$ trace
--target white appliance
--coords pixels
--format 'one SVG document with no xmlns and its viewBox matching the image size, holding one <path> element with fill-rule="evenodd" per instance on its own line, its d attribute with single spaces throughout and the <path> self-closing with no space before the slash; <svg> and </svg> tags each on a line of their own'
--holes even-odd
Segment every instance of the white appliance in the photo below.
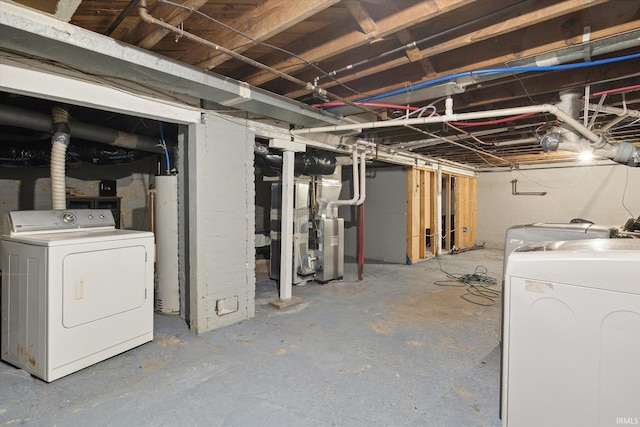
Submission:
<svg viewBox="0 0 640 427">
<path fill-rule="evenodd" d="M 504 261 L 506 262 L 510 253 L 517 248 L 528 244 L 545 241 L 555 241 L 576 240 L 600 238 L 613 238 L 618 236 L 620 230 L 619 227 L 598 225 L 591 223 L 533 223 L 531 224 L 519 225 L 511 227 L 507 230 L 505 238 L 505 252 Z"/>
<path fill-rule="evenodd" d="M 52 381 L 152 340 L 153 336 L 153 276 L 154 248 L 153 233 L 116 229 L 111 210 L 85 209 L 60 211 L 14 211 L 7 214 L 1 245 L 2 260 L 1 331 L 0 351 L 2 360 L 21 368 L 48 382 Z"/>
<path fill-rule="evenodd" d="M 506 269 L 504 290 L 502 412 L 502 426 L 518 427 L 523 426 L 613 426 L 640 419 L 640 241 L 633 239 L 590 239 L 533 244 L 516 250 L 509 256 Z"/>
</svg>

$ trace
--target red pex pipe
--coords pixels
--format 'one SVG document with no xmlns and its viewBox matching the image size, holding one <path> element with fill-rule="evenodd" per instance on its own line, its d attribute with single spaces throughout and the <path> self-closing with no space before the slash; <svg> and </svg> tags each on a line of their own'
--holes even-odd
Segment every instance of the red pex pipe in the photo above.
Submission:
<svg viewBox="0 0 640 427">
<path fill-rule="evenodd" d="M 616 93 L 633 90 L 636 89 L 640 89 L 640 85 L 631 85 L 633 86 L 629 86 L 613 89 L 608 90 L 594 93 L 590 95 L 590 99 L 592 97 L 596 97 L 601 95 L 608 94 Z"/>
</svg>

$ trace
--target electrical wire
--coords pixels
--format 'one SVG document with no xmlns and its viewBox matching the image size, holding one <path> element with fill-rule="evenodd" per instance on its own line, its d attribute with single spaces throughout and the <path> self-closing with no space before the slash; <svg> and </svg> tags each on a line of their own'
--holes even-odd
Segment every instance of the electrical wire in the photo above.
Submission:
<svg viewBox="0 0 640 427">
<path fill-rule="evenodd" d="M 640 122 L 640 118 L 638 118 L 629 123 L 622 125 L 614 127 L 609 128 L 609 131 L 612 131 L 621 129 L 632 126 Z"/>
<path fill-rule="evenodd" d="M 625 197 L 629 181 L 629 175 L 628 166 L 625 170 L 626 175 L 625 184 L 623 190 L 621 202 L 624 209 L 629 213 L 632 218 L 636 218 L 626 205 L 625 202 Z"/>
<path fill-rule="evenodd" d="M 200 11 L 190 7 L 167 0 L 157 0 L 161 3 L 164 3 L 176 7 L 191 11 L 193 13 L 219 25 L 246 38 L 254 43 L 280 52 L 300 60 L 317 71 L 328 76 L 337 84 L 357 95 L 362 95 L 362 93 L 339 81 L 315 64 L 296 54 L 280 47 L 258 40 L 243 32 L 234 28 L 231 26 L 208 15 L 207 15 Z"/>
<path fill-rule="evenodd" d="M 446 280 L 435 281 L 434 284 L 438 286 L 449 287 L 458 287 L 465 288 L 466 292 L 459 296 L 467 302 L 482 306 L 489 306 L 494 305 L 501 294 L 501 290 L 490 287 L 497 285 L 497 280 L 489 276 L 487 268 L 481 265 L 476 266 L 474 273 L 470 274 L 449 273 L 443 269 L 439 259 L 438 260 L 440 270 L 449 278 Z"/>
<path fill-rule="evenodd" d="M 438 38 L 448 34 L 479 23 L 486 20 L 503 14 L 507 12 L 521 7 L 528 3 L 530 3 L 535 0 L 525 0 L 512 5 L 467 21 L 459 25 L 455 26 L 402 46 L 390 50 L 370 58 L 365 59 L 330 72 L 317 77 L 316 80 L 326 77 L 334 78 L 332 77 L 344 71 L 349 71 L 361 66 L 399 52 L 403 52 L 409 48 L 415 48 L 419 45 Z"/>
</svg>

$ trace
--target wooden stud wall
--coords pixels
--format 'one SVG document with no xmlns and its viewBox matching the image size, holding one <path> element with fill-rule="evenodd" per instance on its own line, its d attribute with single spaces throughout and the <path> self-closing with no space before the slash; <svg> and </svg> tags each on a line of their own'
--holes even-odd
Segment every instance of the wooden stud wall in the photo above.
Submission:
<svg viewBox="0 0 640 427">
<path fill-rule="evenodd" d="M 412 167 L 406 172 L 407 184 L 407 210 L 406 241 L 407 261 L 413 263 L 425 258 L 429 255 L 426 246 L 426 242 L 428 230 L 431 238 L 431 254 L 435 254 L 437 245 L 442 243 L 442 249 L 448 252 L 454 248 L 472 247 L 476 241 L 476 179 L 473 177 L 443 173 L 442 203 L 443 229 L 444 241 L 436 241 L 433 235 L 435 231 L 435 201 L 437 185 L 434 171 L 417 167 Z M 451 236 L 453 232 L 454 238 L 452 242 Z"/>
<path fill-rule="evenodd" d="M 460 248 L 470 247 L 475 244 L 476 236 L 476 180 L 474 177 L 456 176 L 455 201 L 455 224 L 452 226 L 455 231 L 455 247 Z"/>
<path fill-rule="evenodd" d="M 427 229 L 433 233 L 434 227 L 434 200 L 433 196 L 435 188 L 434 172 L 423 168 L 413 167 L 408 169 L 406 174 L 407 180 L 407 227 L 406 242 L 407 260 L 412 263 L 427 257 L 426 245 Z"/>
</svg>

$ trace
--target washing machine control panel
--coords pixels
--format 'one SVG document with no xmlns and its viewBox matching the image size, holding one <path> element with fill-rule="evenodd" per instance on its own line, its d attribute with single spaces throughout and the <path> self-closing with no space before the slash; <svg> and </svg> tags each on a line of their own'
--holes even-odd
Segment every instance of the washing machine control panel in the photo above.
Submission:
<svg viewBox="0 0 640 427">
<path fill-rule="evenodd" d="M 21 211 L 11 211 L 7 213 L 6 221 L 9 234 L 38 233 L 47 232 L 72 231 L 80 229 L 103 228 L 115 228 L 115 223 L 112 212 L 108 209 L 75 209 L 71 210 L 43 210 Z"/>
</svg>

